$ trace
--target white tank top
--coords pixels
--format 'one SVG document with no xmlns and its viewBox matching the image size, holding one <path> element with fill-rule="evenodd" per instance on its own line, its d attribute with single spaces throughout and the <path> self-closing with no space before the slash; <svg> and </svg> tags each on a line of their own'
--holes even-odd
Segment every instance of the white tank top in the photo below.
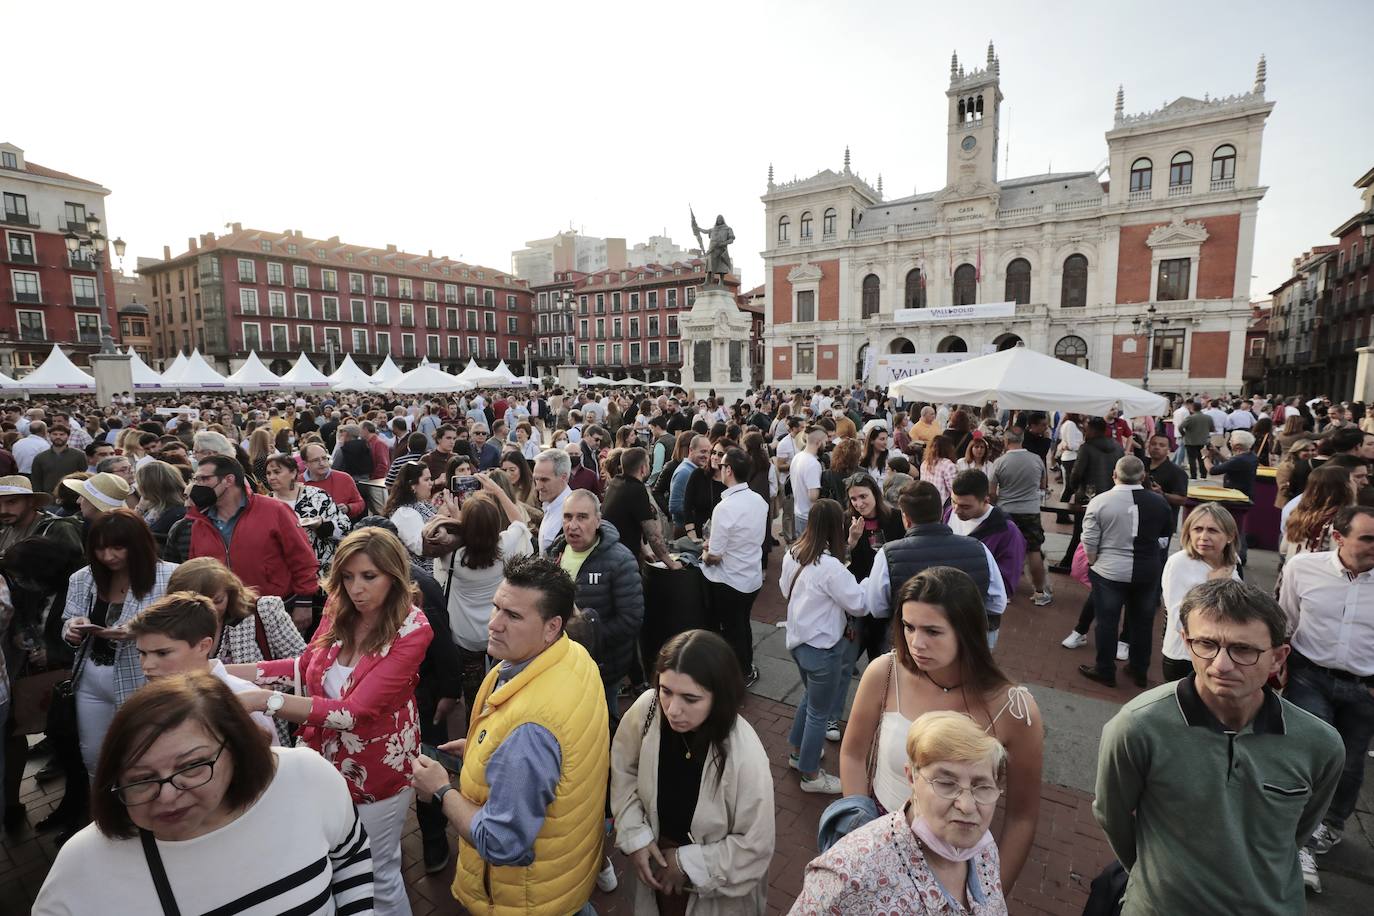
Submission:
<svg viewBox="0 0 1374 916">
<path fill-rule="evenodd" d="M 873 778 L 873 795 L 887 812 L 900 811 L 911 796 L 912 788 L 904 773 L 908 760 L 906 749 L 906 738 L 913 720 L 906 718 L 901 712 L 899 672 L 894 669 L 892 675 L 897 711 L 884 711 L 880 720 L 877 756 Z M 1024 721 L 1028 727 L 1032 724 L 1029 708 L 1030 691 L 1024 686 L 1008 687 L 1006 702 L 993 717 L 985 732 L 992 733 L 994 726 L 1003 713 L 1010 711 L 1013 718 Z M 889 655 L 891 665 L 896 665 L 895 655 Z"/>
</svg>

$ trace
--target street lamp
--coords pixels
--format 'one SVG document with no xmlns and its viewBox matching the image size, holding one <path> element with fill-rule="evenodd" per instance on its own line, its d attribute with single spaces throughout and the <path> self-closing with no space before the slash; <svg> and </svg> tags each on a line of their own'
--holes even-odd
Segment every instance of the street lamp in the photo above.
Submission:
<svg viewBox="0 0 1374 916">
<path fill-rule="evenodd" d="M 103 263 L 102 258 L 107 246 L 107 240 L 100 230 L 101 222 L 98 216 L 92 213 L 87 215 L 86 222 L 88 238 L 83 239 L 71 230 L 70 224 L 64 238 L 69 253 L 88 261 L 96 274 L 97 293 L 100 321 L 100 353 L 113 355 L 116 351 L 107 314 L 107 303 L 100 274 Z M 123 259 L 127 244 L 119 237 L 112 242 L 115 255 Z"/>
<path fill-rule="evenodd" d="M 562 298 L 564 324 L 565 364 L 576 365 L 574 350 L 573 332 L 575 317 L 574 297 L 571 290 L 564 290 Z"/>
<path fill-rule="evenodd" d="M 1149 382 L 1149 374 L 1153 357 L 1153 342 L 1156 328 L 1169 324 L 1171 320 L 1168 316 L 1158 315 L 1156 307 L 1152 302 L 1147 309 L 1144 318 L 1138 316 L 1131 321 L 1137 335 L 1143 331 L 1146 337 L 1146 347 L 1145 362 L 1142 386 L 1148 390 Z"/>
</svg>

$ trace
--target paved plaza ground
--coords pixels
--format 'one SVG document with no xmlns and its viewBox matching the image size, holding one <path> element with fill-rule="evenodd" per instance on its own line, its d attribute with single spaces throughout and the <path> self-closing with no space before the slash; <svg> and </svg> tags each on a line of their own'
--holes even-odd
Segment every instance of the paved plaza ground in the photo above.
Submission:
<svg viewBox="0 0 1374 916">
<path fill-rule="evenodd" d="M 1026 581 L 1008 609 L 995 655 L 1010 676 L 1030 686 L 1045 720 L 1045 754 L 1040 817 L 1034 847 L 1010 901 L 1011 914 L 1068 916 L 1081 913 L 1089 882 L 1113 857 L 1090 811 L 1100 728 L 1136 690 L 1124 677 L 1114 691 L 1086 680 L 1075 671 L 1077 664 L 1090 660 L 1091 647 L 1067 651 L 1058 644 L 1073 626 L 1087 590 L 1065 576 L 1054 576 L 1055 600 L 1049 608 L 1032 607 Z M 786 766 L 786 738 L 802 688 L 777 623 L 783 619 L 786 606 L 775 584 L 781 557 L 776 552 L 753 615 L 757 662 L 762 675 L 743 709 L 770 754 L 777 809 L 777 848 L 770 875 L 769 913 L 786 913 L 800 887 L 806 863 L 815 855 L 816 824 L 829 798 L 801 793 L 796 775 Z M 1356 817 L 1347 827 L 1345 842 L 1319 860 L 1326 893 L 1308 897 L 1310 914 L 1367 913 L 1374 888 L 1374 785 L 1367 779 Z M 27 829 L 5 837 L 0 853 L 0 915 L 26 913 L 55 853 L 52 836 Z M 416 915 L 461 913 L 449 892 L 453 867 L 434 878 L 423 874 L 419 833 L 413 818 L 403 844 L 407 881 Z M 31 824 L 46 815 L 60 798 L 61 782 L 41 786 L 32 778 L 43 760 L 30 761 L 23 788 Z M 632 878 L 626 858 L 614 856 L 622 887 L 611 895 L 598 894 L 594 901 L 600 914 L 632 913 Z M 1252 550 L 1247 578 L 1265 588 L 1273 585 L 1276 555 Z M 1052 558 L 1063 554 L 1068 530 L 1051 527 L 1046 550 Z M 828 744 L 824 764 L 837 771 L 837 746 Z M 1151 682 L 1161 681 L 1157 644 Z"/>
</svg>

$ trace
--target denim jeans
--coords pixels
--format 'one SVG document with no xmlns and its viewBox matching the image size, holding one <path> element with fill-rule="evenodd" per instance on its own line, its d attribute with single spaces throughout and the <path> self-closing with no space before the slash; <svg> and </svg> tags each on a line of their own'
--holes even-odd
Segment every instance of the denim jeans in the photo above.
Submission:
<svg viewBox="0 0 1374 916">
<path fill-rule="evenodd" d="M 827 722 L 835 701 L 835 694 L 841 687 L 841 672 L 847 640 L 842 639 L 834 646 L 824 650 L 803 643 L 792 649 L 791 653 L 798 667 L 804 691 L 802 699 L 798 706 L 789 736 L 789 744 L 800 749 L 799 769 L 803 774 L 815 773 L 819 768 Z"/>
<path fill-rule="evenodd" d="M 1116 672 L 1116 644 L 1122 609 L 1126 607 L 1127 639 L 1130 645 L 1129 667 L 1140 672 L 1148 671 L 1152 649 L 1152 627 L 1158 601 L 1160 584 L 1158 577 L 1151 577 L 1142 582 L 1120 582 L 1104 578 L 1090 569 L 1091 594 L 1095 615 L 1095 634 L 1096 668 L 1100 674 L 1114 677 Z"/>
<path fill-rule="evenodd" d="M 890 619 L 863 617 L 849 617 L 848 624 L 855 636 L 854 640 L 842 639 L 839 645 L 844 650 L 840 678 L 840 685 L 836 692 L 828 719 L 837 722 L 845 718 L 844 712 L 848 697 L 848 686 L 855 673 L 858 659 L 867 653 L 870 663 L 891 649 L 886 645 L 890 627 Z"/>
<path fill-rule="evenodd" d="M 1283 696 L 1289 701 L 1332 725 L 1341 736 L 1345 750 L 1344 769 L 1323 821 L 1334 830 L 1340 832 L 1355 809 L 1362 783 L 1367 753 L 1374 731 L 1374 698 L 1367 687 L 1358 682 L 1336 678 L 1325 671 L 1315 669 L 1307 665 L 1293 665 L 1290 661 L 1290 677 Z"/>
</svg>

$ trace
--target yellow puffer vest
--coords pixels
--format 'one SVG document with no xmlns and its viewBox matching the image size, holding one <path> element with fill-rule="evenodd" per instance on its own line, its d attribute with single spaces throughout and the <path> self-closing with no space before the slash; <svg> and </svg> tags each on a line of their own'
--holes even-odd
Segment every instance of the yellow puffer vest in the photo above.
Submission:
<svg viewBox="0 0 1374 916">
<path fill-rule="evenodd" d="M 491 793 L 485 778 L 487 762 L 506 736 L 522 724 L 535 723 L 551 731 L 561 750 L 562 769 L 547 816 L 534 845 L 534 862 L 528 866 L 494 866 L 483 861 L 471 844 L 461 843 L 453 888 L 454 897 L 475 916 L 513 916 L 520 913 L 571 916 L 589 900 L 601 862 L 609 759 L 608 714 L 603 685 L 596 665 L 584 648 L 564 635 L 493 696 L 498 670 L 493 669 L 483 682 L 476 703 L 478 713 L 471 722 L 459 786 L 464 798 L 482 806 Z"/>
</svg>

